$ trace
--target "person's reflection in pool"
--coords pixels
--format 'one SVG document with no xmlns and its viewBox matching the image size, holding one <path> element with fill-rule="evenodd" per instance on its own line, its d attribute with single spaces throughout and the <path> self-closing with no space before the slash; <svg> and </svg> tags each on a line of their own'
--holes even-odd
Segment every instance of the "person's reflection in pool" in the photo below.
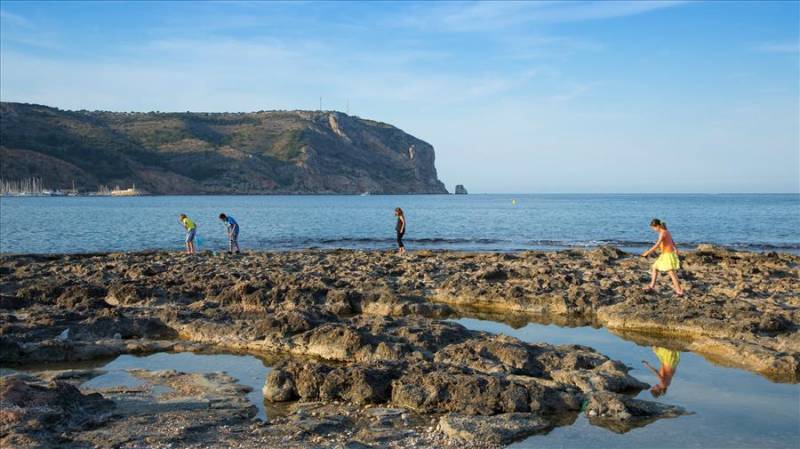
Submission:
<svg viewBox="0 0 800 449">
<path fill-rule="evenodd" d="M 661 364 L 660 368 L 657 370 L 646 361 L 641 361 L 644 365 L 654 372 L 660 382 L 650 389 L 652 396 L 657 398 L 665 394 L 674 376 L 680 361 L 680 352 L 662 347 L 658 347 L 654 346 L 652 349 Z"/>
</svg>

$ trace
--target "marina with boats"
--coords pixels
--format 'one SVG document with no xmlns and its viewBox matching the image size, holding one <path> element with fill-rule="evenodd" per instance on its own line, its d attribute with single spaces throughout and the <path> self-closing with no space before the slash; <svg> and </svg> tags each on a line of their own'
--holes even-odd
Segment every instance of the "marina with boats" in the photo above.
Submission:
<svg viewBox="0 0 800 449">
<path fill-rule="evenodd" d="M 148 194 L 144 191 L 136 188 L 135 183 L 129 188 L 122 188 L 118 185 L 111 188 L 102 184 L 95 192 L 80 192 L 73 180 L 71 189 L 51 189 L 44 183 L 41 177 L 31 177 L 18 180 L 10 180 L 0 179 L 0 196 L 26 197 L 27 196 L 139 196 Z"/>
</svg>

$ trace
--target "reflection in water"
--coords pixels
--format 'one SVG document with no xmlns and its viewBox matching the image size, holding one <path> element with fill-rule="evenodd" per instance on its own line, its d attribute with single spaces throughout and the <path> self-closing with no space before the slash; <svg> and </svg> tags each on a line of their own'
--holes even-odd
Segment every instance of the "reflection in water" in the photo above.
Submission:
<svg viewBox="0 0 800 449">
<path fill-rule="evenodd" d="M 680 359 L 680 352 L 662 347 L 654 346 L 651 348 L 660 362 L 660 368 L 656 369 L 649 363 L 645 360 L 641 361 L 645 366 L 654 372 L 660 383 L 653 386 L 650 390 L 651 394 L 656 398 L 665 394 L 676 372 Z"/>
<path fill-rule="evenodd" d="M 530 313 L 521 311 L 517 311 L 510 313 L 506 310 L 495 310 L 488 308 L 475 307 L 462 304 L 447 304 L 453 311 L 450 319 L 457 321 L 459 319 L 476 319 L 480 320 L 506 324 L 513 329 L 520 329 L 532 323 L 544 325 L 554 325 L 569 328 L 590 326 L 596 328 L 601 327 L 600 324 L 589 318 L 576 315 L 572 316 L 541 314 Z"/>
<path fill-rule="evenodd" d="M 573 423 L 555 428 L 548 433 L 512 444 L 508 449 L 584 449 L 588 447 L 624 449 L 640 449 L 644 447 L 657 449 L 716 448 L 739 449 L 766 448 L 783 449 L 797 449 L 800 438 L 800 407 L 800 384 L 774 383 L 755 373 L 718 365 L 692 352 L 685 351 L 680 354 L 680 374 L 670 379 L 669 396 L 657 400 L 680 406 L 695 413 L 678 419 L 661 420 L 627 433 L 620 434 L 592 425 L 584 414 L 578 415 Z M 657 376 L 640 363 L 645 358 L 655 365 L 658 359 L 653 350 L 653 346 L 684 350 L 688 345 L 679 338 L 670 338 L 632 334 L 616 334 L 604 328 L 582 327 L 567 328 L 558 326 L 531 323 L 518 328 L 492 321 L 463 318 L 455 321 L 468 328 L 513 336 L 530 343 L 579 344 L 592 347 L 612 359 L 620 361 L 633 368 L 631 375 L 653 385 L 660 382 Z M 635 399 L 652 400 L 651 392 L 643 391 Z"/>
</svg>

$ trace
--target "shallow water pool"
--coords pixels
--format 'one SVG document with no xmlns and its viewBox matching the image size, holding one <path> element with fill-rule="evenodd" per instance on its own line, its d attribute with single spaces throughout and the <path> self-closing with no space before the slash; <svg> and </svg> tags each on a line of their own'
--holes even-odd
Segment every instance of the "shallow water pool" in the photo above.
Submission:
<svg viewBox="0 0 800 449">
<path fill-rule="evenodd" d="M 205 373 L 224 372 L 237 379 L 238 383 L 251 387 L 252 391 L 247 394 L 247 398 L 258 408 L 257 418 L 266 420 L 267 414 L 261 391 L 271 367 L 266 366 L 264 361 L 251 355 L 217 354 L 202 354 L 186 352 L 180 353 L 157 353 L 144 356 L 122 355 L 99 368 L 108 372 L 88 381 L 82 385 L 93 388 L 102 388 L 124 384 L 131 381 L 142 382 L 127 373 L 127 369 L 164 370 L 173 370 L 192 373 Z"/>
<path fill-rule="evenodd" d="M 636 398 L 658 401 L 683 407 L 695 414 L 671 419 L 663 419 L 624 434 L 617 434 L 603 428 L 590 425 L 584 416 L 580 414 L 574 424 L 557 428 L 546 435 L 536 435 L 510 446 L 517 449 L 528 448 L 727 448 L 800 448 L 800 385 L 774 383 L 756 374 L 733 368 L 718 366 L 693 353 L 683 352 L 674 377 L 666 393 L 655 400 L 647 389 L 643 391 Z M 587 327 L 572 328 L 530 323 L 518 328 L 492 321 L 464 318 L 455 321 L 471 329 L 504 334 L 532 343 L 543 342 L 554 344 L 578 344 L 591 347 L 613 359 L 620 360 L 633 369 L 630 374 L 652 385 L 658 383 L 655 375 L 641 364 L 644 359 L 658 369 L 659 362 L 650 346 L 642 346 L 619 337 L 606 330 Z"/>
<path fill-rule="evenodd" d="M 246 396 L 258 409 L 257 419 L 266 420 L 269 414 L 263 399 L 262 390 L 267 376 L 271 369 L 265 361 L 251 355 L 181 352 L 177 353 L 162 352 L 142 356 L 132 355 L 122 355 L 109 360 L 97 360 L 81 362 L 51 363 L 17 367 L 13 369 L 1 368 L 0 374 L 14 371 L 33 372 L 48 370 L 87 369 L 99 369 L 105 371 L 103 375 L 96 376 L 81 384 L 81 388 L 104 389 L 116 387 L 134 388 L 143 385 L 144 381 L 128 373 L 129 369 L 140 369 L 153 371 L 162 370 L 173 370 L 190 373 L 207 373 L 224 372 L 237 379 L 238 383 L 253 388 Z"/>
<path fill-rule="evenodd" d="M 695 414 L 671 419 L 663 419 L 623 434 L 618 434 L 604 428 L 592 426 L 581 413 L 573 424 L 556 428 L 547 434 L 534 436 L 509 446 L 516 449 L 529 448 L 666 448 L 798 448 L 800 440 L 800 385 L 774 383 L 754 373 L 716 365 L 693 353 L 683 352 L 674 377 L 665 395 L 655 400 L 646 389 L 636 397 L 680 406 Z M 269 362 L 251 355 L 185 353 L 157 353 L 145 356 L 123 355 L 111 360 L 43 365 L 21 369 L 27 371 L 61 369 L 98 368 L 107 372 L 82 384 L 92 388 L 135 387 L 143 382 L 127 373 L 127 369 L 170 370 L 199 373 L 225 372 L 253 389 L 246 396 L 258 409 L 257 417 L 263 420 L 286 411 L 265 403 L 261 391 L 270 369 Z M 470 318 L 454 320 L 468 328 L 513 336 L 530 343 L 577 344 L 591 347 L 613 359 L 621 361 L 633 368 L 631 375 L 651 384 L 657 384 L 656 376 L 641 364 L 644 359 L 657 368 L 659 363 L 651 347 L 628 341 L 606 330 L 587 327 L 567 327 L 530 323 L 516 328 L 500 322 Z"/>
</svg>

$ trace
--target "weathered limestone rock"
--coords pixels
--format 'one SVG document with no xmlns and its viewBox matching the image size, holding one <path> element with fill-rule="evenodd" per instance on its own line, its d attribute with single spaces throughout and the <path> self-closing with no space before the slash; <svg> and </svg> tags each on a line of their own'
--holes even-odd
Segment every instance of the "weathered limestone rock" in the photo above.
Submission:
<svg viewBox="0 0 800 449">
<path fill-rule="evenodd" d="M 392 384 L 392 403 L 421 413 L 457 412 L 473 415 L 491 415 L 512 412 L 526 412 L 530 410 L 530 399 L 527 390 L 524 386 L 500 377 L 482 374 L 449 372 L 438 370 L 425 373 L 415 373 L 404 375 Z"/>
<path fill-rule="evenodd" d="M 458 415 L 446 424 L 455 432 L 491 433 L 490 428 L 502 429 L 491 441 L 504 441 L 532 430 L 515 414 L 531 414 L 551 427 L 573 420 L 586 400 L 594 423 L 621 431 L 680 412 L 649 401 L 633 401 L 625 396 L 648 387 L 630 375 L 627 367 L 585 346 L 536 344 L 467 329 L 458 324 L 442 320 L 463 304 L 513 323 L 533 312 L 559 323 L 601 324 L 630 338 L 657 344 L 661 336 L 678 337 L 684 348 L 785 381 L 800 379 L 800 257 L 782 254 L 755 254 L 708 248 L 684 255 L 687 297 L 642 292 L 648 262 L 605 246 L 590 251 L 532 252 L 517 254 L 476 254 L 424 251 L 399 258 L 391 254 L 341 250 L 282 253 L 248 253 L 236 258 L 203 254 L 192 257 L 175 253 L 101 254 L 62 256 L 0 256 L 0 362 L 10 365 L 31 362 L 87 360 L 124 354 L 209 348 L 273 354 L 292 360 L 277 364 L 263 387 L 264 397 L 278 405 L 297 400 L 322 402 L 333 407 L 325 420 L 305 422 L 303 434 L 288 439 L 301 445 L 325 437 L 375 444 L 390 441 L 440 443 L 451 441 L 437 432 L 419 432 L 407 418 L 372 424 L 377 440 L 370 443 L 361 424 L 360 408 L 401 408 L 418 417 L 445 412 Z M 293 436 L 291 420 L 276 420 L 271 431 Z M 249 413 L 231 402 L 236 414 L 240 431 Z M 157 381 L 171 385 L 190 379 L 176 374 Z M 190 387 L 186 394 L 207 395 L 201 387 Z M 129 425 L 141 426 L 140 418 L 128 414 Z M 469 416 L 485 417 L 486 428 Z M 194 408 L 210 402 L 188 400 Z M 184 408 L 173 417 L 191 415 Z M 218 382 L 204 377 L 202 384 Z"/>
<path fill-rule="evenodd" d="M 506 444 L 548 429 L 550 424 L 533 413 L 506 413 L 488 417 L 457 414 L 448 414 L 440 418 L 439 425 L 442 432 L 455 439 L 465 441 L 475 440 L 498 444 Z"/>
<path fill-rule="evenodd" d="M 289 401 L 297 398 L 297 393 L 293 378 L 285 370 L 276 368 L 270 371 L 262 391 L 265 399 L 274 402 L 280 402 Z"/>
<path fill-rule="evenodd" d="M 108 420 L 114 404 L 97 393 L 84 395 L 74 386 L 62 381 L 54 381 L 46 382 L 31 376 L 21 375 L 0 376 L 0 444 L 4 447 L 44 447 L 57 444 L 62 440 L 60 433 L 78 429 L 101 425 Z"/>
<path fill-rule="evenodd" d="M 670 418 L 690 414 L 680 407 L 659 403 L 639 400 L 606 392 L 598 392 L 590 395 L 584 412 L 592 424 L 602 426 L 619 433 L 624 433 L 634 428 L 642 426 L 661 418 Z"/>
<path fill-rule="evenodd" d="M 264 389 L 266 398 L 275 401 L 284 401 L 299 397 L 305 400 L 321 400 L 325 401 L 340 400 L 360 405 L 371 403 L 385 403 L 389 397 L 389 389 L 394 371 L 392 366 L 380 364 L 374 365 L 353 365 L 337 367 L 318 363 L 300 363 L 292 362 L 277 367 L 268 377 Z"/>
</svg>

